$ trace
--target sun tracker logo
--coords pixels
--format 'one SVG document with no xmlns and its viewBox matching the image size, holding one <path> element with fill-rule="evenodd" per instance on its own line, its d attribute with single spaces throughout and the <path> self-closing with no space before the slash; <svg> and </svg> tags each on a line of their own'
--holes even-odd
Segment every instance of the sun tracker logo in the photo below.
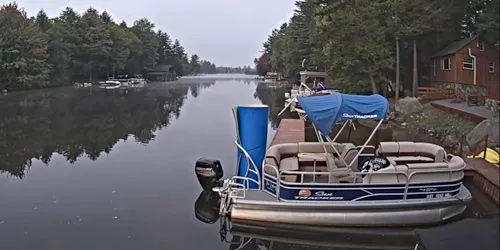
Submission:
<svg viewBox="0 0 500 250">
<path fill-rule="evenodd" d="M 299 191 L 298 194 L 300 197 L 307 197 L 311 196 L 311 191 L 306 189 L 303 189 Z"/>
<path fill-rule="evenodd" d="M 348 118 L 363 119 L 377 118 L 377 114 L 360 115 L 354 114 L 356 115 L 347 114 L 349 113 L 343 113 L 343 115 L 341 115 L 345 118 Z"/>
</svg>

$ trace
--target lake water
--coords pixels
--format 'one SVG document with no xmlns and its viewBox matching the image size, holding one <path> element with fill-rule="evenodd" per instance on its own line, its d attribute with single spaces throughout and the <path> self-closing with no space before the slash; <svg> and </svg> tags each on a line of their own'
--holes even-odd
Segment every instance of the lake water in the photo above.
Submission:
<svg viewBox="0 0 500 250">
<path fill-rule="evenodd" d="M 201 156 L 211 156 L 221 160 L 227 177 L 233 174 L 236 160 L 236 150 L 233 144 L 236 134 L 231 108 L 237 105 L 262 103 L 272 106 L 269 125 L 269 140 L 280 121 L 276 116 L 282 107 L 285 88 L 268 88 L 251 77 L 242 75 L 185 78 L 176 82 L 150 84 L 147 88 L 127 91 L 107 91 L 96 88 L 77 89 L 73 88 L 62 88 L 10 93 L 0 98 L 0 249 L 86 249 L 234 249 L 219 237 L 220 224 L 203 224 L 194 217 L 194 204 L 201 191 L 194 172 L 194 163 Z M 254 240 L 246 249 L 258 249 Z"/>
</svg>

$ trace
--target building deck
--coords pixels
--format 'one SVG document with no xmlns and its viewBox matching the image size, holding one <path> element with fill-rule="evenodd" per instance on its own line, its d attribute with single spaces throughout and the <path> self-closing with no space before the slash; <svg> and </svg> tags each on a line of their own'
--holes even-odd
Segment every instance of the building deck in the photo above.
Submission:
<svg viewBox="0 0 500 250">
<path fill-rule="evenodd" d="M 451 99 L 446 99 L 444 100 L 439 100 L 431 102 L 431 105 L 447 112 L 461 116 L 465 118 L 479 123 L 480 122 L 486 119 L 493 121 L 498 121 L 499 117 L 489 110 L 483 106 L 469 106 L 465 103 L 453 103 Z"/>
</svg>

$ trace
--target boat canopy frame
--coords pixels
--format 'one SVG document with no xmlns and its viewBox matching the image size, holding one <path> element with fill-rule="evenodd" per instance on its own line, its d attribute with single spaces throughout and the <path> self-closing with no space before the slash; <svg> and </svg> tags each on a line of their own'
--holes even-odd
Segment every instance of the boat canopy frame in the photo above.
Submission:
<svg viewBox="0 0 500 250">
<path fill-rule="evenodd" d="M 386 98 L 380 95 L 354 95 L 339 93 L 334 93 L 330 95 L 298 97 L 298 100 L 301 105 L 302 109 L 296 109 L 301 119 L 305 120 L 310 119 L 317 138 L 319 142 L 325 142 L 323 136 L 337 155 L 340 155 L 334 144 L 347 125 L 354 126 L 353 120 L 378 120 L 377 124 L 367 139 L 363 144 L 357 154 L 349 164 L 346 163 L 344 158 L 340 157 L 341 161 L 350 168 L 362 153 L 374 136 L 386 118 L 389 107 L 389 104 Z M 339 122 L 343 124 L 341 128 L 337 133 L 332 140 L 329 135 L 331 131 Z M 326 147 L 323 145 L 326 154 L 327 152 Z"/>
</svg>

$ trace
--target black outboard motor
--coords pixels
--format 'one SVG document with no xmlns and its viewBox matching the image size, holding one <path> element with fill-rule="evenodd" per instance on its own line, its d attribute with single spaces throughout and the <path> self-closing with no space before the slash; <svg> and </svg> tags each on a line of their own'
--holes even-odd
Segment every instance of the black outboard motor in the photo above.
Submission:
<svg viewBox="0 0 500 250">
<path fill-rule="evenodd" d="M 199 158 L 195 165 L 195 171 L 200 184 L 204 190 L 210 190 L 214 187 L 221 184 L 219 180 L 223 177 L 223 170 L 220 161 L 215 159 L 207 158 Z"/>
<path fill-rule="evenodd" d="M 215 192 L 210 190 L 204 190 L 197 199 L 195 203 L 195 215 L 197 219 L 205 223 L 209 224 L 213 224 L 218 220 L 219 216 L 220 199 L 219 194 Z"/>
</svg>

